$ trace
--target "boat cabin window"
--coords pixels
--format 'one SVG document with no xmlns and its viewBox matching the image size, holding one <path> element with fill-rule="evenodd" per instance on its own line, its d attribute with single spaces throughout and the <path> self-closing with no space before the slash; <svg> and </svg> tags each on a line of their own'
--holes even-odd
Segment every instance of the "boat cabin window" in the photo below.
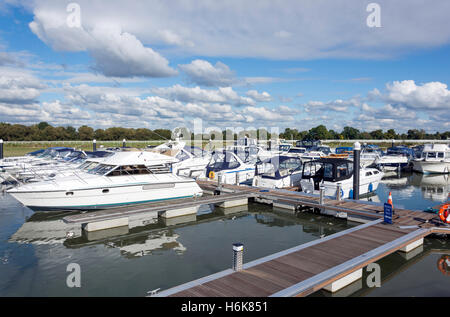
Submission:
<svg viewBox="0 0 450 317">
<path fill-rule="evenodd" d="M 100 164 L 99 165 L 87 171 L 91 174 L 101 175 L 105 175 L 114 169 L 117 166 L 112 165 Z"/>
<path fill-rule="evenodd" d="M 328 166 L 323 166 L 324 164 L 320 162 L 311 161 L 306 163 L 305 162 L 303 169 L 303 178 L 310 178 L 323 175 L 324 171 L 327 167 Z"/>
<path fill-rule="evenodd" d="M 100 164 L 97 162 L 85 162 L 78 168 L 88 171 L 94 168 Z"/>
<path fill-rule="evenodd" d="M 440 153 L 436 153 L 438 154 L 438 158 L 444 158 L 444 153 L 442 152 L 438 152 Z"/>
<path fill-rule="evenodd" d="M 145 165 L 127 165 L 125 166 L 120 166 L 107 174 L 107 176 L 121 176 L 132 175 L 151 174 Z"/>
<path fill-rule="evenodd" d="M 279 145 L 278 150 L 284 152 L 290 151 L 288 150 L 292 147 L 289 145 Z"/>
<path fill-rule="evenodd" d="M 366 176 L 371 176 L 372 174 L 372 172 L 366 172 Z"/>
<path fill-rule="evenodd" d="M 424 153 L 426 154 L 426 158 L 436 158 L 436 152 L 426 152 L 428 153 Z"/>
<path fill-rule="evenodd" d="M 289 149 L 288 153 L 305 153 L 306 151 L 306 149 L 302 148 L 292 148 L 290 149 Z"/>
</svg>

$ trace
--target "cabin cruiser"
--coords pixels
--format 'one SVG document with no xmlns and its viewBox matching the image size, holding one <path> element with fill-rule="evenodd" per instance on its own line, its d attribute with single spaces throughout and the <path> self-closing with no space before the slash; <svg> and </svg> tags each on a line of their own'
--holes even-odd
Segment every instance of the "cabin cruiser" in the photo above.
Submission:
<svg viewBox="0 0 450 317">
<path fill-rule="evenodd" d="M 193 197 L 202 195 L 202 191 L 194 179 L 179 176 L 174 174 L 171 169 L 171 164 L 176 163 L 176 159 L 162 154 L 150 152 L 118 152 L 108 157 L 91 169 L 75 173 L 74 175 L 50 181 L 45 181 L 22 185 L 6 191 L 24 205 L 36 210 L 78 210 L 101 209 L 125 205 L 153 202 L 181 198 Z"/>
<path fill-rule="evenodd" d="M 206 167 L 205 176 L 206 177 L 212 180 L 216 180 L 223 184 L 238 184 L 247 182 L 252 180 L 255 174 L 255 166 L 258 161 L 256 153 L 251 151 L 254 148 L 250 147 L 245 148 L 237 147 L 233 149 L 222 149 L 213 151 L 211 159 Z"/>
<path fill-rule="evenodd" d="M 448 145 L 444 144 L 426 144 L 423 149 L 421 157 L 413 160 L 413 170 L 422 173 L 438 173 L 445 174 L 450 173 L 450 149 Z"/>
<path fill-rule="evenodd" d="M 203 150 L 199 147 L 191 146 L 187 146 L 185 142 L 178 139 L 174 141 L 170 141 L 151 149 L 151 151 L 177 158 L 178 162 L 172 165 L 173 171 L 175 174 L 183 176 L 196 178 L 202 175 L 211 158 L 211 153 Z"/>
<path fill-rule="evenodd" d="M 401 146 L 395 146 L 387 149 L 386 155 L 381 156 L 375 160 L 374 164 L 379 168 L 384 171 L 394 171 L 398 169 L 403 169 L 409 166 L 410 161 L 414 158 L 414 151 L 408 147 L 399 145 Z"/>
<path fill-rule="evenodd" d="M 302 173 L 302 162 L 300 158 L 286 155 L 284 156 L 275 156 L 270 159 L 257 163 L 255 171 L 255 176 L 253 179 L 252 186 L 268 188 L 282 188 L 298 186 L 299 187 Z"/>
<path fill-rule="evenodd" d="M 308 193 L 318 193 L 323 184 L 326 196 L 332 196 L 336 197 L 338 185 L 339 183 L 341 188 L 340 193 L 340 198 L 353 198 L 353 162 L 347 159 L 333 158 L 324 158 L 304 163 L 301 183 L 302 191 Z M 362 195 L 374 192 L 378 187 L 379 183 L 384 173 L 374 168 L 360 168 L 360 180 L 359 193 Z"/>
</svg>

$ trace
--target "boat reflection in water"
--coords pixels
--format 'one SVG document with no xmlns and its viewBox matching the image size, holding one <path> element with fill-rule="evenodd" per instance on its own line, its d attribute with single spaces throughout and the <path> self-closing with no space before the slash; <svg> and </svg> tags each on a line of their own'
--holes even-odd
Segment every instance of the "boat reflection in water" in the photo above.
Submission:
<svg viewBox="0 0 450 317">
<path fill-rule="evenodd" d="M 173 251 L 177 254 L 184 254 L 188 250 L 179 240 L 184 228 L 220 221 L 247 221 L 253 218 L 257 224 L 269 227 L 299 227 L 308 241 L 328 235 L 350 227 L 345 221 L 306 213 L 297 215 L 286 214 L 261 205 L 256 205 L 260 211 L 256 212 L 249 211 L 249 206 L 242 206 L 225 209 L 206 205 L 201 207 L 197 214 L 169 219 L 154 218 L 154 214 L 147 219 L 141 215 L 139 220 L 135 219 L 129 221 L 130 227 L 126 226 L 91 232 L 83 231 L 80 224 L 67 224 L 62 220 L 69 213 L 61 212 L 35 213 L 10 237 L 9 242 L 38 245 L 49 244 L 58 244 L 70 249 L 79 249 L 96 245 L 104 245 L 109 248 L 116 248 L 120 250 L 120 255 L 129 259 L 148 255 L 157 254 L 161 251 Z"/>
<path fill-rule="evenodd" d="M 400 175 L 391 175 L 382 179 L 381 183 L 387 186 L 391 190 L 397 190 L 396 195 L 397 197 L 406 199 L 415 196 L 415 191 L 420 190 L 423 198 L 429 200 L 437 202 L 444 202 L 448 200 L 450 189 L 450 175 L 446 174 L 423 174 L 414 172 L 412 173 L 403 173 Z"/>
<path fill-rule="evenodd" d="M 410 183 L 413 185 L 421 188 L 422 194 L 425 199 L 429 199 L 434 201 L 443 202 L 447 201 L 450 191 L 450 175 L 446 174 L 425 174 L 413 173 L 410 177 Z"/>
</svg>

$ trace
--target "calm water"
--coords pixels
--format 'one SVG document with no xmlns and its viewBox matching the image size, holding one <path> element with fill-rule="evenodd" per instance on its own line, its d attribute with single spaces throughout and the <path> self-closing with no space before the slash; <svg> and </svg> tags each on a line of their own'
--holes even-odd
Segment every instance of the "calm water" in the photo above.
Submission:
<svg viewBox="0 0 450 317">
<path fill-rule="evenodd" d="M 211 209 L 207 205 L 195 216 L 177 221 L 182 223 L 166 223 L 150 219 L 136 221 L 131 229 L 116 229 L 88 235 L 82 233 L 76 228 L 67 227 L 62 221 L 63 213 L 34 213 L 21 205 L 8 195 L 2 195 L 0 199 L 0 296 L 145 296 L 147 291 L 159 288 L 166 289 L 231 267 L 232 254 L 231 245 L 235 242 L 241 242 L 245 244 L 244 258 L 246 262 L 349 228 L 357 224 L 325 216 L 306 214 L 291 216 L 264 205 L 252 204 L 239 210 L 234 210 L 234 214 L 224 215 L 220 209 Z M 437 262 L 445 255 L 450 255 L 450 243 L 443 239 L 426 239 L 424 247 L 407 256 L 397 252 L 377 262 L 381 268 L 381 288 L 368 288 L 365 281 L 368 273 L 364 271 L 363 279 L 340 291 L 336 296 L 450 296 L 450 276 L 438 271 Z M 395 206 L 419 210 L 434 206 L 447 199 L 450 186 L 449 176 L 425 177 L 416 173 L 385 179 L 371 200 L 385 202 L 391 190 Z M 81 288 L 70 288 L 66 286 L 67 267 L 72 262 L 81 266 Z M 66 231 L 74 231 L 75 237 L 66 240 Z M 328 292 L 320 291 L 311 296 L 330 296 Z"/>
</svg>

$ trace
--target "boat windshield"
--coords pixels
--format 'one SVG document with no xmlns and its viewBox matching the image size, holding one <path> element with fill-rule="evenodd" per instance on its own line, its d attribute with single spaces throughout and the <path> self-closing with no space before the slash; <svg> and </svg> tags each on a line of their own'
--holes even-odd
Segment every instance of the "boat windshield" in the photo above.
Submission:
<svg viewBox="0 0 450 317">
<path fill-rule="evenodd" d="M 289 149 L 288 153 L 298 153 L 302 154 L 306 152 L 306 149 L 304 148 L 293 148 Z"/>
<path fill-rule="evenodd" d="M 94 168 L 98 165 L 100 164 L 97 162 L 86 161 L 77 168 L 88 171 L 89 170 Z"/>
<path fill-rule="evenodd" d="M 215 152 L 212 157 L 210 162 L 208 165 L 208 170 L 213 171 L 217 171 L 229 169 L 234 169 L 239 167 L 240 165 L 238 161 L 234 155 L 232 153 L 228 152 Z"/>
<path fill-rule="evenodd" d="M 279 145 L 278 148 L 279 151 L 285 152 L 290 151 L 288 150 L 292 147 L 291 146 L 286 144 L 281 144 L 283 145 Z"/>
<path fill-rule="evenodd" d="M 99 164 L 99 165 L 93 168 L 88 170 L 87 172 L 91 174 L 100 175 L 104 175 L 108 173 L 113 170 L 116 166 L 115 165 Z"/>
</svg>

